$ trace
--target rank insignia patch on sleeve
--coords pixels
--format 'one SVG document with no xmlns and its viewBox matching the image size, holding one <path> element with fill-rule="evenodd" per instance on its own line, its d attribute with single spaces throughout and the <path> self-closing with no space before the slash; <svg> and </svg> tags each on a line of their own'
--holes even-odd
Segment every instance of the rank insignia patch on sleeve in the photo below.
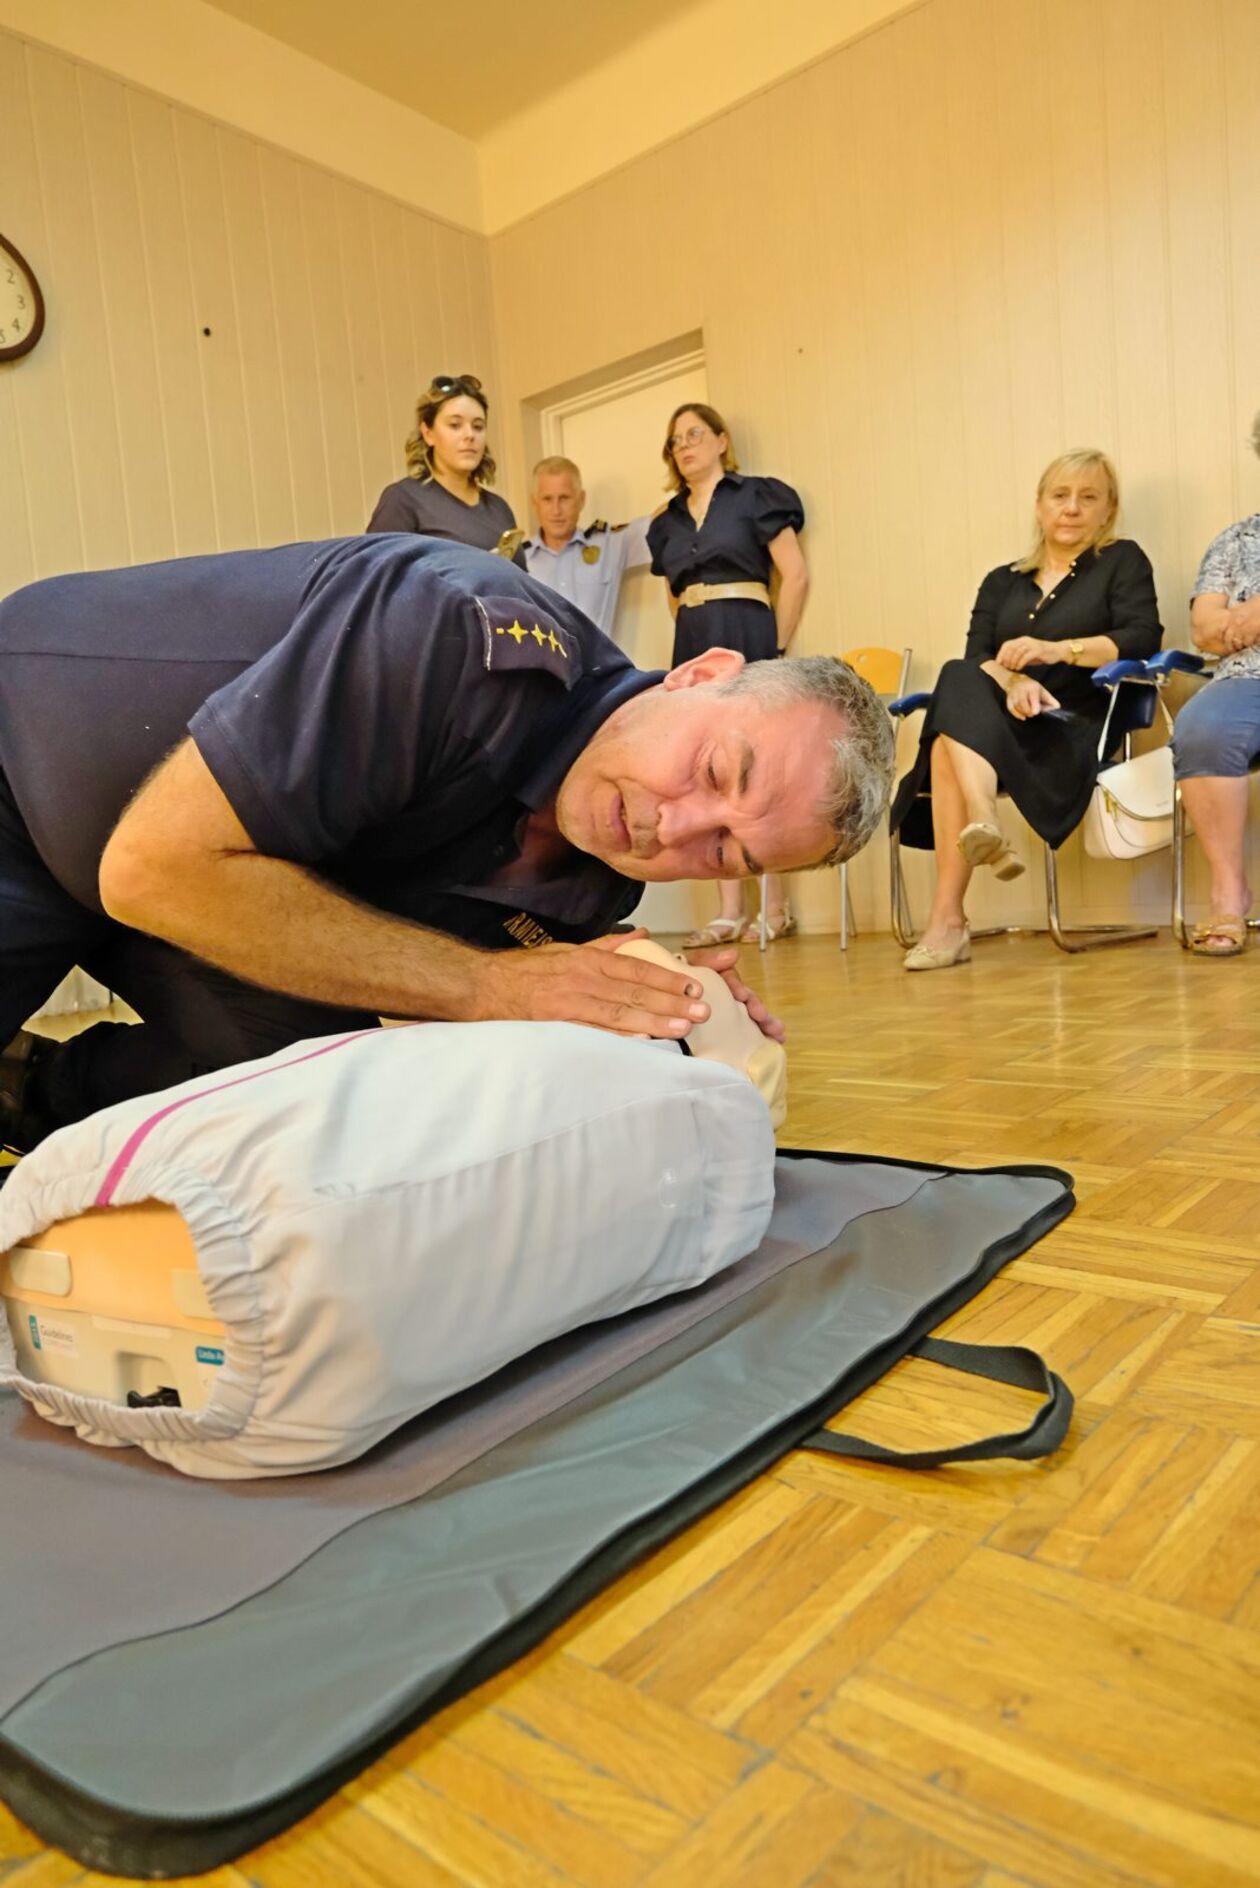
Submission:
<svg viewBox="0 0 1260 1888">
<path fill-rule="evenodd" d="M 491 672 L 528 670 L 550 673 L 570 689 L 582 673 L 581 652 L 574 637 L 547 613 L 540 612 L 522 598 L 476 597 L 475 602 L 481 619 L 485 641 L 485 668 Z"/>
</svg>

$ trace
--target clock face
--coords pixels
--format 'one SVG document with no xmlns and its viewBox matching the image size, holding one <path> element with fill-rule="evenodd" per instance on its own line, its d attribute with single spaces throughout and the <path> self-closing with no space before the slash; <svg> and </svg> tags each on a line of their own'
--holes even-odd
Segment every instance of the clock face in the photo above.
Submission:
<svg viewBox="0 0 1260 1888">
<path fill-rule="evenodd" d="M 44 325 L 44 306 L 43 297 L 33 271 L 21 255 L 4 237 L 0 235 L 0 363 L 18 358 L 33 348 L 39 339 Z"/>
</svg>

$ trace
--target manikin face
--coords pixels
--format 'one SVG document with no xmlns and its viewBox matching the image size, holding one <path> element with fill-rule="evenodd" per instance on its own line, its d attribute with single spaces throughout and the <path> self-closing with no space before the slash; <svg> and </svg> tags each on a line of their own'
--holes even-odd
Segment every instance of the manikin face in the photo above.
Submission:
<svg viewBox="0 0 1260 1888">
<path fill-rule="evenodd" d="M 1100 533 L 1107 520 L 1112 503 L 1109 482 L 1101 466 L 1096 463 L 1079 472 L 1065 473 L 1051 481 L 1037 502 L 1036 513 L 1049 551 L 1069 560 L 1089 546 Z"/>
<path fill-rule="evenodd" d="M 711 1008 L 708 1020 L 692 1026 L 686 1040 L 688 1052 L 700 1059 L 718 1061 L 744 1075 L 759 1090 L 769 1109 L 772 1127 L 781 1127 L 787 1111 L 787 1054 L 782 1044 L 765 1036 L 717 972 L 702 966 L 691 966 L 684 957 L 673 955 L 651 938 L 635 938 L 617 947 L 619 954 L 632 955 L 672 970 L 682 966 L 701 984 L 703 996 Z"/>
<path fill-rule="evenodd" d="M 549 539 L 567 541 L 575 534 L 585 503 L 585 492 L 571 473 L 565 472 L 540 473 L 536 479 L 532 496 L 532 506 L 540 526 Z"/>
<path fill-rule="evenodd" d="M 743 658 L 732 651 L 715 648 L 671 671 L 662 684 L 631 699 L 611 716 L 566 774 L 556 802 L 556 822 L 567 841 L 629 878 L 648 882 L 755 876 L 764 871 L 789 871 L 815 865 L 829 850 L 832 829 L 818 810 L 832 774 L 834 738 L 843 731 L 839 717 L 825 706 L 804 702 L 770 708 L 749 697 L 723 696 L 717 688 L 743 668 Z"/>
<path fill-rule="evenodd" d="M 486 415 L 479 402 L 467 395 L 458 395 L 443 403 L 430 426 L 422 423 L 420 428 L 423 439 L 432 449 L 437 470 L 450 476 L 472 477 L 485 454 L 487 424 Z"/>
<path fill-rule="evenodd" d="M 727 449 L 728 439 L 726 433 L 715 433 L 699 415 L 686 409 L 675 420 L 671 436 L 671 447 L 677 472 L 688 486 L 701 483 L 716 471 L 720 473 L 722 458 Z"/>
</svg>

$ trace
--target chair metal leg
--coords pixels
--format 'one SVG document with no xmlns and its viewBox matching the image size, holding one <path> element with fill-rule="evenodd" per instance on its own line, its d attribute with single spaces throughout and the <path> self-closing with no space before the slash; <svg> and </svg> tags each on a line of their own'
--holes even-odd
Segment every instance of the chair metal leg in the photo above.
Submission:
<svg viewBox="0 0 1260 1888">
<path fill-rule="evenodd" d="M 1184 804 L 1179 781 L 1174 788 L 1173 836 L 1172 907 L 1171 922 L 1174 937 L 1182 949 L 1189 949 L 1189 939 L 1185 918 L 1185 850 L 1186 828 Z"/>
<path fill-rule="evenodd" d="M 853 904 L 848 881 L 848 861 L 843 861 L 839 867 L 840 921 L 840 950 L 847 951 L 850 937 L 856 937 L 858 933 Z"/>
<path fill-rule="evenodd" d="M 889 856 L 890 860 L 890 914 L 893 936 L 903 949 L 911 949 L 917 940 L 917 933 L 914 929 L 902 867 L 899 833 L 893 830 L 890 834 Z"/>
<path fill-rule="evenodd" d="M 1050 934 L 1057 947 L 1070 954 L 1077 954 L 1091 949 L 1157 936 L 1157 927 L 1135 927 L 1113 924 L 1100 924 L 1085 926 L 1066 926 L 1061 922 L 1056 854 L 1047 844 L 1044 849 L 1048 922 Z"/>
</svg>

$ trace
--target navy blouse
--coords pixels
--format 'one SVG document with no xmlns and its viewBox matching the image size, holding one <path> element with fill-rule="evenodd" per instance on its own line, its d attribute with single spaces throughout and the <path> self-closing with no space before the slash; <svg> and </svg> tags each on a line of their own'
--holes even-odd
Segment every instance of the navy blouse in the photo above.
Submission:
<svg viewBox="0 0 1260 1888">
<path fill-rule="evenodd" d="M 691 583 L 769 582 L 772 561 L 767 547 L 786 527 L 799 531 L 804 523 L 804 509 L 796 491 L 781 480 L 726 473 L 716 487 L 702 525 L 698 529 L 687 508 L 687 488 L 677 492 L 663 511 L 654 518 L 647 533 L 654 574 L 667 577 L 672 593 L 677 596 Z"/>
</svg>

